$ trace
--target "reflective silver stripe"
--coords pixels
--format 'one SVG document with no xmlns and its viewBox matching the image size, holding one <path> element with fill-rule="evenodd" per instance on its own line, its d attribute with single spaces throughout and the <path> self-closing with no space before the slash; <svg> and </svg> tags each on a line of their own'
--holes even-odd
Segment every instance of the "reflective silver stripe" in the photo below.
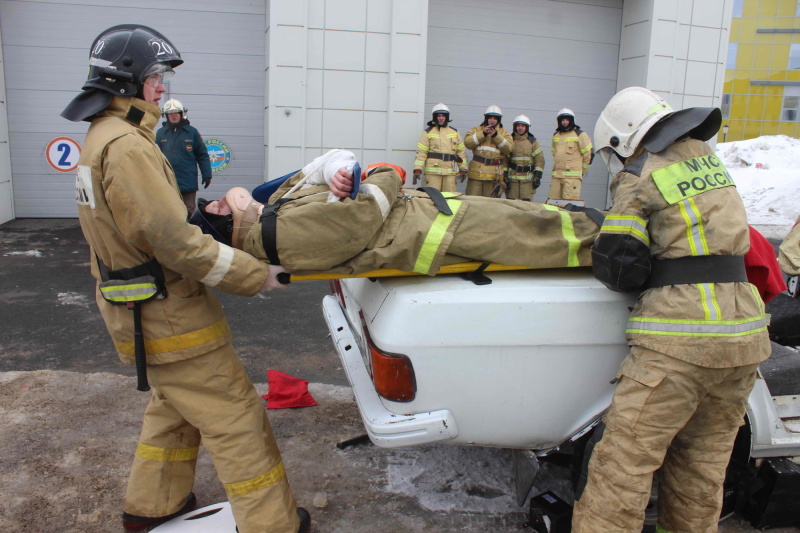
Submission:
<svg viewBox="0 0 800 533">
<path fill-rule="evenodd" d="M 381 188 L 374 184 L 366 183 L 361 185 L 359 192 L 373 197 L 377 203 L 381 212 L 382 220 L 385 221 L 391 209 L 391 205 Z"/>
<path fill-rule="evenodd" d="M 679 203 L 679 207 L 687 225 L 687 238 L 690 242 L 691 251 L 693 256 L 704 255 L 709 255 L 703 238 L 701 222 L 695 209 L 696 205 L 693 199 L 690 198 Z"/>
<path fill-rule="evenodd" d="M 111 287 L 101 287 L 100 290 L 104 297 L 109 300 L 120 301 L 134 301 L 142 298 L 136 298 L 136 296 L 153 296 L 157 291 L 157 287 L 153 284 L 136 284 L 138 285 L 116 287 L 112 289 Z"/>
<path fill-rule="evenodd" d="M 477 133 L 473 133 L 473 141 L 475 145 L 479 145 L 480 143 L 480 142 L 477 137 Z"/>
<path fill-rule="evenodd" d="M 500 145 L 499 143 L 498 147 L 501 147 L 505 145 L 506 143 L 507 145 L 507 141 L 506 139 L 502 139 Z"/>
<path fill-rule="evenodd" d="M 219 242 L 218 246 L 219 250 L 217 258 L 215 263 L 209 272 L 199 281 L 202 283 L 210 287 L 216 287 L 224 278 L 230 269 L 234 256 L 233 248 Z"/>
<path fill-rule="evenodd" d="M 476 150 L 482 150 L 494 152 L 500 152 L 498 149 L 491 146 L 481 146 Z"/>
<path fill-rule="evenodd" d="M 627 333 L 646 333 L 660 335 L 705 336 L 741 336 L 765 330 L 768 322 L 766 316 L 761 316 L 750 319 L 739 321 L 701 321 L 646 318 L 631 318 L 628 322 Z"/>
<path fill-rule="evenodd" d="M 706 319 L 711 320 L 719 320 L 720 318 L 719 308 L 715 299 L 715 293 L 713 285 L 708 283 L 702 283 L 697 285 L 701 295 L 701 297 Z"/>
</svg>

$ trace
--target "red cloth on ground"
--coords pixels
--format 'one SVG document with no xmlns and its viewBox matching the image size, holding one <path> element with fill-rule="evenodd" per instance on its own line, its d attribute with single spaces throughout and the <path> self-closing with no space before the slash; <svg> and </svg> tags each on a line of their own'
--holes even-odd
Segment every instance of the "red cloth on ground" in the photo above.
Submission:
<svg viewBox="0 0 800 533">
<path fill-rule="evenodd" d="M 744 258 L 748 281 L 756 287 L 765 303 L 787 289 L 783 276 L 778 263 L 773 245 L 767 239 L 750 225 L 750 249 Z"/>
<path fill-rule="evenodd" d="M 300 379 L 279 371 L 268 369 L 267 374 L 269 389 L 269 394 L 261 396 L 267 400 L 267 409 L 276 409 L 315 406 L 317 403 L 308 391 L 308 381 Z"/>
</svg>

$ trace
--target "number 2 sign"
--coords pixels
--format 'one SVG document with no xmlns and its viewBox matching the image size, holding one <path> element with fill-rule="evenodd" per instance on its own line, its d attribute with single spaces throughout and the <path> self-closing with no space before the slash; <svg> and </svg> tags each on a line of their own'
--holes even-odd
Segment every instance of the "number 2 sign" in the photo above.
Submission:
<svg viewBox="0 0 800 533">
<path fill-rule="evenodd" d="M 49 142 L 46 149 L 46 157 L 47 161 L 52 168 L 61 172 L 70 172 L 76 169 L 81 151 L 80 145 L 73 139 L 66 137 L 58 137 Z"/>
</svg>

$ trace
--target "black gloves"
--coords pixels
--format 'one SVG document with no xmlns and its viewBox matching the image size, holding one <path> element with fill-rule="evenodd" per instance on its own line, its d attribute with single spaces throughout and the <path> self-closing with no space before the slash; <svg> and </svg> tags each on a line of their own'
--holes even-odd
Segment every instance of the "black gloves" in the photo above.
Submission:
<svg viewBox="0 0 800 533">
<path fill-rule="evenodd" d="M 538 189 L 541 184 L 542 172 L 540 171 L 534 171 L 534 178 L 532 181 L 532 186 L 534 189 Z"/>
<path fill-rule="evenodd" d="M 201 179 L 205 190 L 210 185 L 212 177 L 205 177 Z"/>
</svg>

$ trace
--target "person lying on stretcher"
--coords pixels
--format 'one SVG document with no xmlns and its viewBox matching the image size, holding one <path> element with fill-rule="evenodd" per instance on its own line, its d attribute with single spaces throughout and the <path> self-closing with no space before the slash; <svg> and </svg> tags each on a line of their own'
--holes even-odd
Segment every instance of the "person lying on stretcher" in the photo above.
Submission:
<svg viewBox="0 0 800 533">
<path fill-rule="evenodd" d="M 544 268 L 590 266 L 591 247 L 599 231 L 599 225 L 584 212 L 563 210 L 549 205 L 444 193 L 428 189 L 421 190 L 403 189 L 405 173 L 400 167 L 385 163 L 371 164 L 361 176 L 353 154 L 342 150 L 333 150 L 317 158 L 281 185 L 266 206 L 258 202 L 244 188 L 232 188 L 218 201 L 199 200 L 200 219 L 193 221 L 220 240 L 296 275 L 327 273 L 353 275 L 382 268 L 390 268 L 434 276 L 443 265 L 475 261 Z"/>
</svg>

